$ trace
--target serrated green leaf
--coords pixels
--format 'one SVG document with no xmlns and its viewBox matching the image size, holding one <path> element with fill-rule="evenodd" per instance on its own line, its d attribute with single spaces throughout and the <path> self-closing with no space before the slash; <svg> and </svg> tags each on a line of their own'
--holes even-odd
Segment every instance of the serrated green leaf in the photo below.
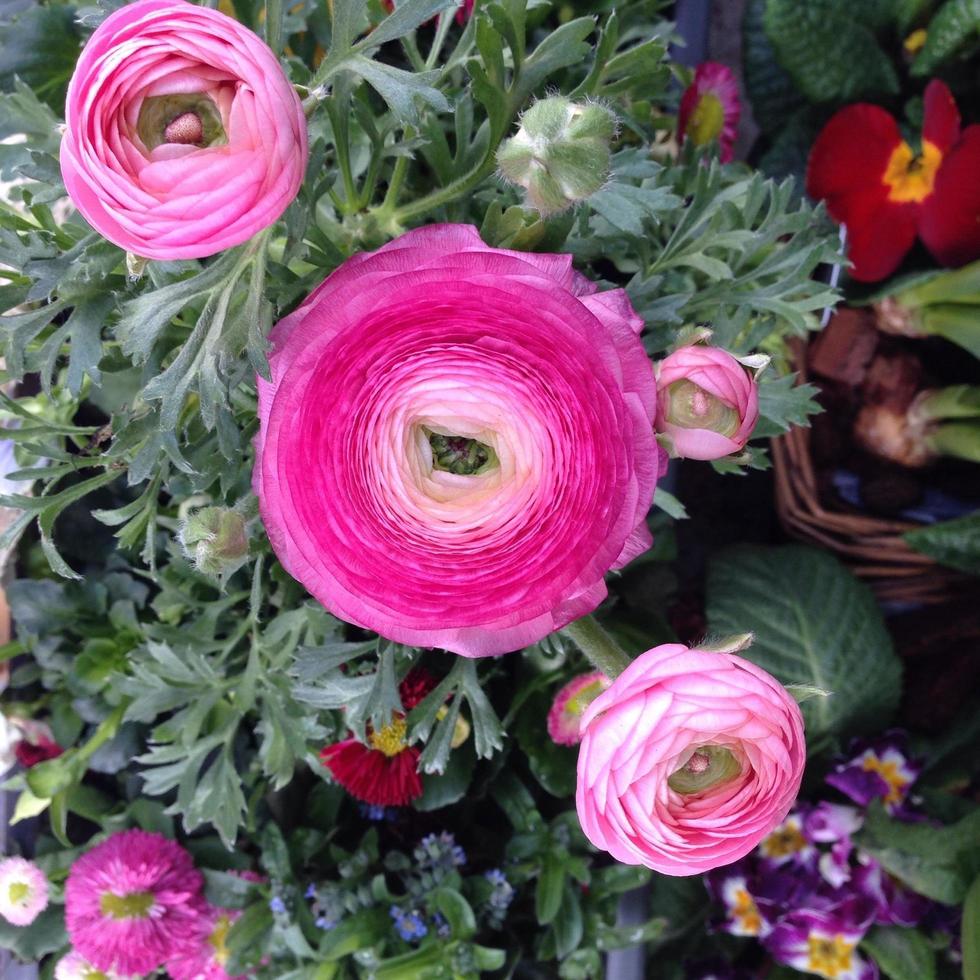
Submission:
<svg viewBox="0 0 980 980">
<path fill-rule="evenodd" d="M 809 426 L 809 417 L 823 410 L 815 399 L 819 392 L 818 387 L 808 384 L 796 385 L 796 375 L 792 374 L 779 377 L 766 373 L 759 380 L 758 386 L 760 419 L 752 434 L 753 438 L 776 435 L 789 430 L 794 425 Z"/>
<path fill-rule="evenodd" d="M 767 0 L 763 18 L 766 32 L 781 64 L 793 78 L 801 92 L 812 102 L 849 102 L 868 96 L 898 93 L 898 79 L 890 60 L 878 43 L 873 30 L 882 28 L 890 15 L 890 5 L 874 0 L 861 4 L 850 3 L 845 0 L 811 0 L 803 5 L 794 0 Z"/>
<path fill-rule="evenodd" d="M 975 512 L 964 517 L 924 527 L 905 534 L 905 539 L 912 548 L 933 558 L 940 563 L 975 575 L 980 574 L 980 512 Z"/>
<path fill-rule="evenodd" d="M 832 738 L 880 730 L 896 707 L 900 691 L 901 668 L 871 592 L 829 554 L 807 547 L 795 545 L 775 548 L 742 545 L 720 553 L 710 562 L 707 586 L 707 617 L 710 630 L 722 636 L 753 631 L 756 641 L 742 655 L 774 675 L 785 684 L 800 683 L 835 692 L 833 697 L 814 699 L 803 705 L 808 745 L 812 752 L 826 746 Z"/>
<path fill-rule="evenodd" d="M 438 111 L 449 111 L 450 105 L 446 97 L 432 84 L 438 81 L 440 73 L 435 71 L 414 73 L 358 55 L 345 61 L 345 68 L 367 81 L 382 97 L 400 120 L 411 125 L 417 125 L 419 121 L 418 102 L 424 103 Z"/>
<path fill-rule="evenodd" d="M 947 0 L 929 21 L 925 43 L 911 67 L 911 74 L 919 77 L 932 75 L 937 68 L 970 43 L 980 40 L 980 0 Z"/>
</svg>

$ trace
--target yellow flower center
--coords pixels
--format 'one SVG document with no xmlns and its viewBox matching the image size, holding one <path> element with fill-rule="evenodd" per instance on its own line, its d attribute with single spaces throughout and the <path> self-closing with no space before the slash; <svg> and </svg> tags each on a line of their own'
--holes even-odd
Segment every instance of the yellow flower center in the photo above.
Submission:
<svg viewBox="0 0 980 980">
<path fill-rule="evenodd" d="M 865 771 L 875 772 L 888 784 L 889 790 L 884 799 L 885 803 L 894 804 L 899 803 L 902 798 L 902 792 L 910 781 L 899 772 L 899 763 L 894 760 L 884 760 L 872 755 L 863 760 L 862 767 Z"/>
<path fill-rule="evenodd" d="M 231 925 L 231 919 L 226 915 L 221 915 L 208 939 L 214 950 L 214 960 L 223 968 L 228 961 L 230 953 L 227 943 L 227 938 Z"/>
<path fill-rule="evenodd" d="M 771 858 L 785 857 L 803 850 L 808 845 L 799 827 L 792 824 L 787 824 L 775 831 L 763 840 L 761 847 L 764 856 Z"/>
<path fill-rule="evenodd" d="M 143 891 L 120 895 L 109 892 L 103 893 L 100 899 L 100 908 L 103 914 L 113 919 L 119 920 L 123 919 L 146 918 L 149 914 L 154 904 L 154 894 L 150 891 Z"/>
<path fill-rule="evenodd" d="M 369 740 L 371 747 L 381 752 L 389 758 L 398 755 L 407 748 L 406 736 L 407 732 L 407 725 L 404 718 L 394 718 L 390 724 L 370 733 Z"/>
<path fill-rule="evenodd" d="M 924 140 L 921 155 L 916 156 L 907 142 L 901 142 L 892 153 L 889 159 L 883 179 L 889 189 L 888 200 L 897 203 L 921 202 L 933 193 L 936 174 L 943 159 L 942 151 L 929 141 Z"/>
<path fill-rule="evenodd" d="M 732 912 L 734 917 L 745 934 L 750 935 L 757 935 L 761 932 L 762 920 L 757 906 L 750 894 L 744 889 L 739 889 L 735 895 L 735 902 Z"/>
<path fill-rule="evenodd" d="M 719 97 L 711 93 L 705 93 L 699 99 L 686 125 L 686 136 L 697 146 L 706 145 L 719 137 L 723 129 L 724 123 L 724 107 Z"/>
<path fill-rule="evenodd" d="M 910 55 L 915 55 L 922 49 L 926 42 L 927 38 L 927 32 L 925 28 L 920 28 L 910 33 L 903 42 L 903 46 L 906 53 Z"/>
<path fill-rule="evenodd" d="M 9 902 L 14 905 L 24 903 L 28 900 L 31 891 L 30 887 L 27 883 L 19 881 L 14 881 L 9 885 L 8 892 Z"/>
<path fill-rule="evenodd" d="M 854 944 L 848 943 L 841 934 L 833 937 L 812 937 L 808 938 L 809 954 L 808 966 L 810 970 L 828 978 L 836 978 L 851 969 L 853 956 Z"/>
<path fill-rule="evenodd" d="M 82 976 L 82 980 L 109 980 L 108 975 L 94 968 L 89 968 L 84 970 Z"/>
<path fill-rule="evenodd" d="M 597 679 L 584 687 L 567 701 L 564 709 L 565 713 L 574 717 L 580 717 L 585 710 L 608 686 L 604 681 Z"/>
</svg>

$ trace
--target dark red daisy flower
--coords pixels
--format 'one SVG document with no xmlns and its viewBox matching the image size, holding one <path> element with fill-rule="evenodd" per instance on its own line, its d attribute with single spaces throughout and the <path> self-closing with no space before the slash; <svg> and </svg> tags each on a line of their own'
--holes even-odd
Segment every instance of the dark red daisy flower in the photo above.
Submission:
<svg viewBox="0 0 980 980">
<path fill-rule="evenodd" d="M 406 806 L 422 794 L 422 782 L 417 770 L 420 751 L 406 742 L 407 723 L 404 715 L 396 714 L 388 725 L 368 732 L 368 745 L 352 737 L 322 748 L 320 758 L 335 780 L 357 799 L 369 804 L 381 806 Z M 434 677 L 422 668 L 413 668 L 400 683 L 399 692 L 403 707 L 408 711 L 417 705 L 437 685 Z"/>
<path fill-rule="evenodd" d="M 960 115 L 949 88 L 935 79 L 926 88 L 921 146 L 917 153 L 903 138 L 896 120 L 881 107 L 864 103 L 848 106 L 833 116 L 819 135 L 809 156 L 806 184 L 809 196 L 826 201 L 829 214 L 847 227 L 852 277 L 861 281 L 876 281 L 891 275 L 919 237 L 937 261 L 946 266 L 960 266 L 980 256 L 980 124 L 960 130 Z"/>
</svg>

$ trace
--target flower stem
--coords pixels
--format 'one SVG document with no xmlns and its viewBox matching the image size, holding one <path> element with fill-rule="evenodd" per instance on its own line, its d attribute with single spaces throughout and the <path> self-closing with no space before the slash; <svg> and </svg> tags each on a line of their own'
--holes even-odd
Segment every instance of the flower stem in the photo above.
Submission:
<svg viewBox="0 0 980 980">
<path fill-rule="evenodd" d="M 561 631 L 573 641 L 600 672 L 613 679 L 629 666 L 631 659 L 597 621 L 592 615 L 588 615 L 565 626 Z"/>
<path fill-rule="evenodd" d="M 265 7 L 265 29 L 267 43 L 277 57 L 281 54 L 283 22 L 283 0 L 266 0 Z"/>
</svg>

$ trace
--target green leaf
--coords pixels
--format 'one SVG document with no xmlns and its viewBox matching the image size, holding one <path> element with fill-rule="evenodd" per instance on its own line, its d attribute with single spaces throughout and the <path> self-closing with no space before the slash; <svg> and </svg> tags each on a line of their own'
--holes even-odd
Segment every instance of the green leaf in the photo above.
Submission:
<svg viewBox="0 0 980 980">
<path fill-rule="evenodd" d="M 572 795 L 575 789 L 577 752 L 575 748 L 555 744 L 547 734 L 546 721 L 551 701 L 551 694 L 540 689 L 528 698 L 519 714 L 513 730 L 521 749 L 527 757 L 531 772 L 545 790 L 552 795 L 565 800 Z"/>
<path fill-rule="evenodd" d="M 226 940 L 230 955 L 227 968 L 236 974 L 244 972 L 250 967 L 256 967 L 265 955 L 266 940 L 273 927 L 273 916 L 266 901 L 262 901 L 248 907 L 232 926 Z"/>
<path fill-rule="evenodd" d="M 962 917 L 962 954 L 963 980 L 980 980 L 980 875 L 973 882 L 968 892 L 964 903 Z"/>
<path fill-rule="evenodd" d="M 744 82 L 753 112 L 753 117 L 765 133 L 778 133 L 784 124 L 805 102 L 790 76 L 779 63 L 771 43 L 765 32 L 763 22 L 766 0 L 750 0 L 746 5 L 742 23 L 742 51 Z"/>
<path fill-rule="evenodd" d="M 595 20 L 590 17 L 582 17 L 563 24 L 546 35 L 544 39 L 527 59 L 522 67 L 520 75 L 520 90 L 525 96 L 535 92 L 550 76 L 560 69 L 573 65 L 579 64 L 587 58 L 591 49 L 584 41 L 595 30 Z"/>
<path fill-rule="evenodd" d="M 835 692 L 832 697 L 813 699 L 802 706 L 810 751 L 825 747 L 831 738 L 881 729 L 898 704 L 901 668 L 871 591 L 827 553 L 798 545 L 775 548 L 742 545 L 719 553 L 710 563 L 707 586 L 707 615 L 710 631 L 723 636 L 753 631 L 756 642 L 742 655 L 772 673 L 784 684 L 803 684 Z"/>
<path fill-rule="evenodd" d="M 449 111 L 450 105 L 445 96 L 432 85 L 440 78 L 440 72 L 411 72 L 357 55 L 346 62 L 345 67 L 367 81 L 382 97 L 401 121 L 416 126 L 419 122 L 418 101 L 440 111 Z"/>
<path fill-rule="evenodd" d="M 767 0 L 764 16 L 765 29 L 780 62 L 793 78 L 800 90 L 812 102 L 846 102 L 873 95 L 896 94 L 899 90 L 898 79 L 890 60 L 878 43 L 874 29 L 882 26 L 884 4 L 871 0 L 858 5 L 844 0 L 809 0 L 805 5 L 793 0 Z"/>
<path fill-rule="evenodd" d="M 676 520 L 683 519 L 687 519 L 689 516 L 683 503 L 672 494 L 667 492 L 658 486 L 655 490 L 654 497 L 654 505 L 662 510 L 672 518 Z"/>
<path fill-rule="evenodd" d="M 30 4 L 11 16 L 0 21 L 0 82 L 6 89 L 16 75 L 22 78 L 60 112 L 64 103 L 64 94 L 81 49 L 81 34 L 75 22 L 75 8 L 69 5 L 55 4 Z"/>
<path fill-rule="evenodd" d="M 375 47 L 404 36 L 423 24 L 451 5 L 452 0 L 402 0 L 386 19 L 381 22 L 364 40 L 355 45 L 355 50 Z"/>
<path fill-rule="evenodd" d="M 861 940 L 861 947 L 870 953 L 882 971 L 892 980 L 935 980 L 936 974 L 935 952 L 928 940 L 921 932 L 910 928 L 876 926 Z"/>
<path fill-rule="evenodd" d="M 553 922 L 562 905 L 566 874 L 561 854 L 549 851 L 544 855 L 535 890 L 535 906 L 537 921 L 541 926 Z"/>
<path fill-rule="evenodd" d="M 980 0 L 946 0 L 928 23 L 926 42 L 911 66 L 911 75 L 920 77 L 932 75 L 940 66 L 967 45 L 980 39 Z"/>
<path fill-rule="evenodd" d="M 39 915 L 37 919 L 29 926 L 19 927 L 11 925 L 4 918 L 0 917 L 0 949 L 9 950 L 24 961 L 35 963 L 41 960 L 46 955 L 57 951 L 67 944 L 68 938 L 65 930 L 63 908 L 59 905 L 52 905 Z"/>
<path fill-rule="evenodd" d="M 477 929 L 475 917 L 469 902 L 456 890 L 448 887 L 440 887 L 431 893 L 430 897 L 449 925 L 453 939 L 467 939 L 474 935 Z"/>
<path fill-rule="evenodd" d="M 421 811 L 432 811 L 455 803 L 464 797 L 471 783 L 476 760 L 471 741 L 451 751 L 444 771 L 440 774 L 422 774 L 423 794 L 411 804 L 415 809 Z"/>
<path fill-rule="evenodd" d="M 980 574 L 980 510 L 964 517 L 941 523 L 927 526 L 905 534 L 905 539 L 912 548 L 935 559 L 942 564 L 976 575 Z"/>
<path fill-rule="evenodd" d="M 614 179 L 588 199 L 589 206 L 616 228 L 631 235 L 642 236 L 647 221 L 658 222 L 660 213 L 678 205 L 678 199 L 668 187 L 640 187 Z"/>
<path fill-rule="evenodd" d="M 563 889 L 560 910 L 552 925 L 555 937 L 556 955 L 560 958 L 564 958 L 579 946 L 582 940 L 583 932 L 583 920 L 581 904 L 577 887 L 570 881 L 566 880 Z"/>
<path fill-rule="evenodd" d="M 819 392 L 818 388 L 809 384 L 796 384 L 796 376 L 792 374 L 779 377 L 763 374 L 758 384 L 760 420 L 752 434 L 753 438 L 776 435 L 789 430 L 794 425 L 809 426 L 809 416 L 823 411 L 815 399 Z"/>
<path fill-rule="evenodd" d="M 958 905 L 963 901 L 969 886 L 977 872 L 975 865 L 980 849 L 980 808 L 955 824 L 944 827 L 905 823 L 888 817 L 880 803 L 876 802 L 868 809 L 865 823 L 856 840 L 857 845 L 880 862 L 884 869 L 915 891 L 944 904 Z"/>
</svg>

